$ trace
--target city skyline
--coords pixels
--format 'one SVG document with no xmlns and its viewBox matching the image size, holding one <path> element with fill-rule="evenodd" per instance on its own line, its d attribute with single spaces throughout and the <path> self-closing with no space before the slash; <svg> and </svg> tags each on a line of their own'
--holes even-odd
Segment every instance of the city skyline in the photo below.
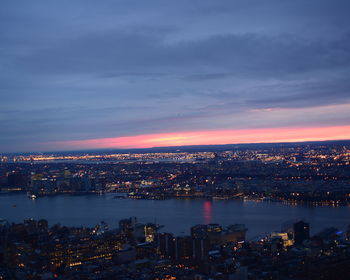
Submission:
<svg viewBox="0 0 350 280">
<path fill-rule="evenodd" d="M 1 3 L 0 16 L 0 71 L 0 152 L 22 152 L 106 148 L 140 148 L 189 145 L 317 141 L 350 139 L 350 35 L 349 2 L 344 0 L 336 1 L 320 0 L 287 2 L 283 1 L 177 1 L 173 3 L 153 0 L 146 3 L 121 1 L 83 1 L 36 2 L 14 1 Z"/>
<path fill-rule="evenodd" d="M 173 280 L 256 280 L 264 279 L 327 280 L 349 280 L 350 270 L 350 0 L 179 0 L 175 1 L 153 0 L 68 0 L 52 1 L 5 0 L 0 4 L 0 279 Z"/>
</svg>

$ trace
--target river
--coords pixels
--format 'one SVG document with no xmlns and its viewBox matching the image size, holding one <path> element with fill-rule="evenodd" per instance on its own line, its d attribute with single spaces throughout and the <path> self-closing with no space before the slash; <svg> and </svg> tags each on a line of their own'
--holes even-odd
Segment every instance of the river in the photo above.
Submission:
<svg viewBox="0 0 350 280">
<path fill-rule="evenodd" d="M 51 225 L 58 223 L 69 226 L 93 226 L 102 221 L 107 222 L 111 228 L 116 228 L 119 220 L 133 216 L 137 217 L 140 222 L 155 222 L 165 226 L 162 231 L 172 232 L 176 234 L 189 234 L 190 227 L 196 224 L 209 223 L 218 223 L 225 226 L 236 223 L 243 223 L 248 227 L 247 238 L 251 238 L 280 230 L 283 223 L 294 219 L 303 219 L 310 223 L 311 233 L 314 234 L 327 227 L 333 226 L 345 231 L 350 221 L 350 207 L 343 206 L 337 207 L 324 206 L 288 205 L 276 202 L 262 202 L 229 200 L 219 201 L 197 200 L 180 200 L 176 199 L 164 200 L 148 200 L 114 199 L 114 194 L 72 196 L 68 195 L 60 195 L 48 197 L 41 197 L 35 200 L 30 200 L 24 193 L 1 193 L 0 198 L 0 218 L 6 219 L 10 222 L 22 222 L 25 218 L 47 219 Z"/>
</svg>

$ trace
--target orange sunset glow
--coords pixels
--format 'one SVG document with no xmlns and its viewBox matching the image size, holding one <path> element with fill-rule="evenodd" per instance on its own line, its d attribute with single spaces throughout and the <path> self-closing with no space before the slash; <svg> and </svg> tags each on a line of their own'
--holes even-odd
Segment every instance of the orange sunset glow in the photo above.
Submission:
<svg viewBox="0 0 350 280">
<path fill-rule="evenodd" d="M 148 134 L 132 136 L 109 138 L 103 138 L 83 140 L 55 142 L 44 143 L 44 145 L 53 145 L 57 147 L 71 149 L 107 148 L 140 148 L 161 147 L 172 146 L 195 145 L 235 144 L 244 143 L 266 143 L 289 142 L 319 141 L 332 140 L 339 140 L 350 139 L 350 126 L 333 126 L 331 127 L 279 128 L 257 129 L 221 130 L 211 130 L 187 132 Z"/>
</svg>

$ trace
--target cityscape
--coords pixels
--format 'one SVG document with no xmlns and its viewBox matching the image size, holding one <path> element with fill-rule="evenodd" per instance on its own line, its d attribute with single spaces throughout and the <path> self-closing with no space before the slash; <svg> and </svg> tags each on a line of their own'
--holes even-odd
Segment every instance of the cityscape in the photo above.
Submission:
<svg viewBox="0 0 350 280">
<path fill-rule="evenodd" d="M 350 272 L 350 223 L 348 219 L 343 230 L 331 225 L 314 234 L 309 233 L 312 222 L 294 219 L 282 221 L 279 230 L 247 239 L 246 233 L 250 231 L 245 224 L 218 224 L 207 217 L 206 224 L 195 224 L 185 233 L 178 234 L 166 231 L 164 225 L 148 221 L 139 222 L 137 217 L 125 218 L 110 225 L 103 221 L 93 227 L 83 226 L 67 226 L 63 224 L 51 224 L 45 219 L 34 220 L 30 218 L 18 223 L 1 220 L 0 258 L 3 265 L 0 269 L 0 276 L 4 279 L 197 279 L 329 279 L 341 270 L 345 280 Z M 72 195 L 81 197 L 108 195 L 118 203 L 119 200 L 198 200 L 206 203 L 212 201 L 251 201 L 255 203 L 278 203 L 290 205 L 308 205 L 312 207 L 342 207 L 350 205 L 350 140 L 329 142 L 239 145 L 185 147 L 167 148 L 165 152 L 147 149 L 130 152 L 104 151 L 19 154 L 1 155 L 1 193 L 24 196 L 29 200 L 39 201 L 46 197 Z M 204 214 L 211 216 L 211 205 L 205 205 Z"/>
<path fill-rule="evenodd" d="M 5 279 L 149 279 L 305 279 L 327 279 L 339 273 L 341 279 L 347 279 L 349 274 L 350 250 L 350 229 L 344 233 L 333 227 L 325 229 L 314 236 L 310 236 L 309 223 L 302 221 L 284 223 L 280 232 L 274 232 L 258 241 L 250 242 L 245 241 L 245 234 L 248 229 L 242 224 L 235 224 L 224 227 L 218 224 L 194 225 L 191 229 L 191 234 L 187 236 L 175 236 L 171 233 L 158 233 L 159 225 L 151 223 L 143 224 L 138 222 L 136 216 L 119 221 L 117 228 L 110 229 L 107 223 L 102 222 L 93 228 L 79 227 L 68 227 L 57 224 L 49 227 L 47 220 L 26 220 L 22 223 L 10 224 L 3 219 L 0 225 L 2 249 L 0 256 L 7 269 L 1 269 L 1 277 Z"/>
<path fill-rule="evenodd" d="M 221 200 L 236 199 L 269 200 L 290 203 L 309 203 L 317 205 L 348 205 L 350 201 L 350 141 L 305 143 L 270 145 L 236 145 L 227 150 L 227 146 L 213 146 L 210 151 L 188 151 L 184 146 L 180 152 L 176 147 L 165 152 L 143 150 L 143 153 L 116 153 L 112 151 L 106 152 L 61 153 L 4 155 L 0 157 L 0 184 L 2 191 L 15 192 L 26 192 L 30 198 L 35 199 L 39 197 L 62 194 L 116 193 L 116 198 L 147 199 L 157 200 L 177 198 L 208 199 Z M 196 150 L 208 148 L 198 146 Z"/>
<path fill-rule="evenodd" d="M 2 0 L 0 8 L 0 280 L 315 280 L 350 280 L 350 0 L 179 0 L 173 1 L 151 0 L 67 0 L 53 1 Z"/>
</svg>

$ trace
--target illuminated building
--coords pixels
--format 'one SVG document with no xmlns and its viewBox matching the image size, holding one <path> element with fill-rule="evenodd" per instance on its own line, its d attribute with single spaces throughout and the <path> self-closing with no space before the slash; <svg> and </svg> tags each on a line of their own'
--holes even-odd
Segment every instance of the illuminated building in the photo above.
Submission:
<svg viewBox="0 0 350 280">
<path fill-rule="evenodd" d="M 154 242 L 157 232 L 157 226 L 155 224 L 149 223 L 145 225 L 144 228 L 145 241 L 148 242 Z"/>
<path fill-rule="evenodd" d="M 71 174 L 70 170 L 69 170 L 66 168 L 65 167 L 63 174 L 65 180 L 66 178 L 66 180 L 71 178 L 72 174 Z"/>
<path fill-rule="evenodd" d="M 281 238 L 281 239 L 283 242 L 283 246 L 286 247 L 292 246 L 294 243 L 293 239 L 291 238 L 290 237 L 287 232 L 274 232 L 270 234 L 271 238 L 277 237 Z"/>
</svg>

